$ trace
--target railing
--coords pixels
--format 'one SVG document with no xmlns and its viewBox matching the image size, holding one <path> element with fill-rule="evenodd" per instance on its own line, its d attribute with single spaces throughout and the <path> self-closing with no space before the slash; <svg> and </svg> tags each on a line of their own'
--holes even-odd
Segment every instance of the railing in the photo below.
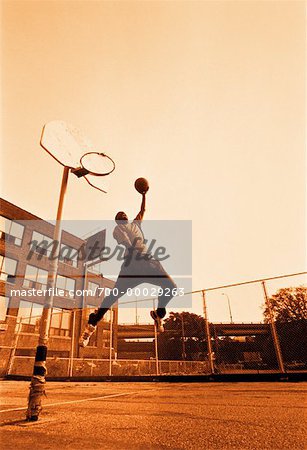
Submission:
<svg viewBox="0 0 307 450">
<path fill-rule="evenodd" d="M 74 378 L 91 377 L 116 376 L 143 376 L 166 375 L 198 375 L 210 373 L 208 361 L 166 361 L 159 361 L 158 372 L 155 359 L 143 360 L 127 360 L 117 359 L 112 361 L 110 374 L 110 364 L 108 359 L 80 358 L 73 359 L 73 361 L 69 358 L 63 358 L 53 357 L 47 359 L 47 363 L 48 377 Z M 24 356 L 14 356 L 8 375 L 31 376 L 32 372 L 34 357 Z"/>
</svg>

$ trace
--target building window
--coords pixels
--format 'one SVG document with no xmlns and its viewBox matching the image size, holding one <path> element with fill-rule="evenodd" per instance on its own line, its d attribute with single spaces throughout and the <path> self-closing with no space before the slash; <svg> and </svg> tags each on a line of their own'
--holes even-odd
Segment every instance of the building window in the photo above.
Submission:
<svg viewBox="0 0 307 450">
<path fill-rule="evenodd" d="M 27 265 L 23 283 L 23 286 L 27 288 L 44 289 L 46 289 L 47 285 L 48 275 L 48 271 L 39 268 L 31 265 Z"/>
<path fill-rule="evenodd" d="M 72 298 L 76 295 L 74 294 L 75 290 L 75 280 L 71 278 L 66 277 L 59 275 L 57 275 L 56 284 L 56 288 L 59 290 L 63 290 L 64 292 L 64 296 L 66 296 Z"/>
<path fill-rule="evenodd" d="M 20 301 L 18 313 L 18 317 L 22 317 L 22 323 L 35 325 L 38 324 L 39 320 L 40 320 L 43 308 L 43 305 L 31 302 L 25 301 Z"/>
<path fill-rule="evenodd" d="M 16 280 L 16 275 L 17 261 L 11 258 L 5 257 L 7 256 L 0 255 L 0 279 L 4 281 L 6 281 L 13 284 Z"/>
<path fill-rule="evenodd" d="M 0 296 L 0 321 L 5 321 L 6 319 L 7 312 L 9 303 L 9 297 L 1 296 Z"/>
<path fill-rule="evenodd" d="M 37 253 L 41 255 L 43 255 L 49 257 L 53 249 L 53 239 L 36 231 L 33 231 L 32 237 L 32 241 L 36 241 L 38 245 L 34 246 L 35 245 L 33 242 L 31 249 Z"/>
<path fill-rule="evenodd" d="M 39 324 L 43 309 L 43 305 L 31 302 L 25 301 L 20 301 L 18 313 L 18 317 L 21 321 L 22 325 L 21 326 L 21 331 L 26 332 L 33 333 L 38 331 Z"/>
<path fill-rule="evenodd" d="M 24 232 L 24 226 L 10 219 L 1 216 L 0 221 L 0 229 L 1 239 L 5 238 L 6 242 L 9 242 L 14 244 L 18 246 L 21 246 Z"/>
<path fill-rule="evenodd" d="M 69 246 L 65 244 L 61 244 L 59 261 L 63 262 L 72 266 L 73 267 L 77 268 L 78 262 L 78 251 L 72 247 Z"/>
<path fill-rule="evenodd" d="M 50 332 L 50 335 L 57 336 L 70 336 L 71 318 L 71 311 L 69 311 L 57 308 L 53 308 L 52 313 Z"/>
<path fill-rule="evenodd" d="M 87 289 L 88 291 L 88 295 L 94 297 L 98 295 L 99 293 L 98 288 L 101 286 L 97 283 L 95 283 L 90 281 L 89 280 Z"/>
</svg>

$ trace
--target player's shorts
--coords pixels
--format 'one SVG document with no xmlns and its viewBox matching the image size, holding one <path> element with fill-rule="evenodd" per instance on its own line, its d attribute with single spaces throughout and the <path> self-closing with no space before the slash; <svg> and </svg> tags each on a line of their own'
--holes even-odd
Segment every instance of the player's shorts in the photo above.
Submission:
<svg viewBox="0 0 307 450">
<path fill-rule="evenodd" d="M 161 263 L 157 260 L 153 259 L 151 255 L 135 253 L 133 257 L 125 259 L 123 263 L 119 274 L 119 278 L 140 278 L 144 284 L 144 282 L 152 282 L 153 279 L 158 278 L 169 278 L 168 274 L 163 267 Z"/>
</svg>

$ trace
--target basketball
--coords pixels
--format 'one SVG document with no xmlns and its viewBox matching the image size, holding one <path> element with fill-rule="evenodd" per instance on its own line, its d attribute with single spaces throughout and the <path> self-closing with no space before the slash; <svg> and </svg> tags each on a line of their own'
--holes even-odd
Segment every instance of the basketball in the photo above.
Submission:
<svg viewBox="0 0 307 450">
<path fill-rule="evenodd" d="M 138 192 L 142 194 L 148 191 L 149 187 L 148 181 L 144 178 L 138 178 L 135 182 L 134 184 L 135 188 Z"/>
</svg>

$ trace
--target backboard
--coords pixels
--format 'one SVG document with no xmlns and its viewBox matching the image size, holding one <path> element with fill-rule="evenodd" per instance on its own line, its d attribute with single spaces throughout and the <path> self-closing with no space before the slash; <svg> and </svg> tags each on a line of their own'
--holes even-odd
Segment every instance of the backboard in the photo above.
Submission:
<svg viewBox="0 0 307 450">
<path fill-rule="evenodd" d="M 55 120 L 46 124 L 43 128 L 40 144 L 51 156 L 64 166 L 72 168 L 76 168 L 80 166 L 80 159 L 85 153 L 94 151 L 92 143 L 84 135 L 79 129 L 61 120 Z"/>
</svg>

